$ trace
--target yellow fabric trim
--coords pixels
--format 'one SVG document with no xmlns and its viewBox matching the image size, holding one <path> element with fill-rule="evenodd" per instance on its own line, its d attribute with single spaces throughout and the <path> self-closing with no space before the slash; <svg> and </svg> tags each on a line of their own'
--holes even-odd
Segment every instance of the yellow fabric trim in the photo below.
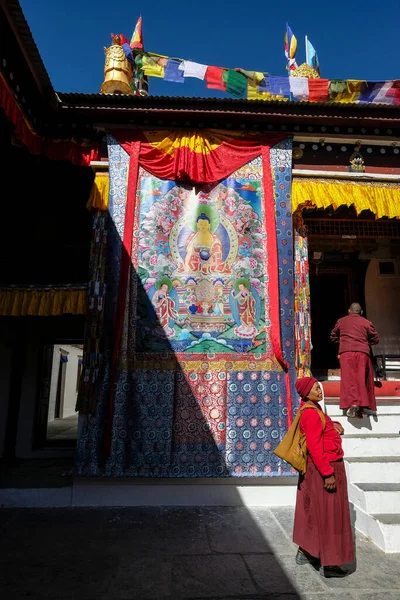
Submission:
<svg viewBox="0 0 400 600">
<path fill-rule="evenodd" d="M 193 152 L 208 155 L 220 145 L 223 140 L 218 136 L 209 135 L 205 132 L 194 131 L 185 133 L 173 131 L 145 131 L 145 136 L 149 143 L 155 148 L 163 153 L 173 156 L 176 150 L 182 148 L 187 148 Z"/>
<path fill-rule="evenodd" d="M 87 294 L 85 290 L 76 290 L 32 289 L 0 289 L 0 316 L 58 316 L 66 314 L 79 315 L 86 313 Z"/>
<path fill-rule="evenodd" d="M 221 130 L 211 129 L 209 130 L 197 130 L 187 131 L 167 130 L 145 131 L 143 133 L 149 143 L 156 149 L 165 154 L 174 155 L 176 149 L 187 148 L 193 152 L 207 155 L 217 148 L 224 142 L 230 142 L 232 139 L 249 138 L 252 134 L 241 132 L 228 132 Z"/>
<path fill-rule="evenodd" d="M 108 173 L 96 173 L 95 179 L 92 186 L 88 201 L 86 206 L 89 210 L 93 209 L 96 210 L 105 211 L 108 209 L 109 195 L 109 178 Z"/>
<path fill-rule="evenodd" d="M 360 182 L 319 181 L 301 180 L 293 180 L 292 191 L 293 212 L 297 210 L 301 205 L 310 202 L 317 208 L 327 208 L 331 206 L 335 209 L 342 205 L 353 206 L 358 214 L 365 210 L 371 210 L 377 219 L 384 217 L 392 218 L 400 217 L 400 186 L 389 186 Z"/>
<path fill-rule="evenodd" d="M 182 370 L 188 372 L 194 372 L 225 371 L 260 370 L 264 370 L 277 372 L 281 372 L 282 368 L 278 362 L 270 359 L 256 360 L 238 360 L 220 359 L 190 360 L 185 359 L 181 363 L 179 357 L 158 359 L 154 358 L 142 358 L 139 354 L 137 360 L 124 359 L 120 361 L 119 365 L 121 369 L 156 370 Z"/>
</svg>

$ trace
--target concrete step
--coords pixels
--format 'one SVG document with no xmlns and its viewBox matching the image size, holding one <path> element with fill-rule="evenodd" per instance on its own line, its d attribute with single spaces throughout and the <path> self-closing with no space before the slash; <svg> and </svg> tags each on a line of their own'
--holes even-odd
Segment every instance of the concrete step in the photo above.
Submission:
<svg viewBox="0 0 400 600">
<path fill-rule="evenodd" d="M 375 416 L 369 416 L 363 419 L 350 419 L 345 416 L 332 416 L 328 411 L 328 415 L 343 426 L 346 434 L 357 434 L 362 435 L 381 434 L 385 433 L 392 434 L 400 434 L 400 414 L 386 414 L 380 413 Z"/>
<path fill-rule="evenodd" d="M 381 381 L 381 386 L 374 386 L 374 393 L 377 398 L 382 397 L 389 396 L 396 397 L 400 397 L 400 380 L 388 380 L 386 381 Z M 338 397 L 340 394 L 340 377 L 336 380 L 331 379 L 327 381 L 322 381 L 324 392 L 326 398 L 334 397 Z"/>
<path fill-rule="evenodd" d="M 400 456 L 400 434 L 377 434 L 363 435 L 358 433 L 356 434 L 345 434 L 342 439 L 345 458 L 356 457 Z"/>
<path fill-rule="evenodd" d="M 400 514 L 383 514 L 379 513 L 373 514 L 368 514 L 359 507 L 354 504 L 352 512 L 353 521 L 356 529 L 371 539 L 374 544 L 387 553 L 400 553 Z"/>
<path fill-rule="evenodd" d="M 367 457 L 357 458 L 349 457 L 345 459 L 349 482 L 369 483 L 378 481 L 384 483 L 400 483 L 400 456 L 392 457 Z"/>
<path fill-rule="evenodd" d="M 368 514 L 380 513 L 391 514 L 396 514 L 400 509 L 400 483 L 349 483 L 349 500 Z"/>
<path fill-rule="evenodd" d="M 371 416 L 377 414 L 378 417 L 381 414 L 389 414 L 400 415 L 400 403 L 398 399 L 394 401 L 390 398 L 383 400 L 382 402 L 380 398 L 377 404 L 377 409 L 376 413 L 371 411 L 367 411 Z M 339 406 L 339 399 L 334 399 L 334 401 L 331 399 L 325 399 L 325 409 L 328 415 L 332 418 L 335 416 L 343 416 L 344 412 Z"/>
<path fill-rule="evenodd" d="M 400 405 L 400 396 L 389 396 L 391 395 L 379 396 L 375 395 L 376 401 L 378 405 L 392 404 L 396 404 Z M 326 403 L 331 404 L 339 404 L 340 400 L 340 396 L 325 396 L 325 399 Z"/>
</svg>

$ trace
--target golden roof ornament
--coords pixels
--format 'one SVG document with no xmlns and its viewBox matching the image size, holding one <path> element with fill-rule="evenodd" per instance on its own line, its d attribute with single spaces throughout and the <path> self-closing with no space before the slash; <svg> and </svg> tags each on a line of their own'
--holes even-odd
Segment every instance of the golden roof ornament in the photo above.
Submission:
<svg viewBox="0 0 400 600">
<path fill-rule="evenodd" d="M 126 57 L 123 49 L 121 45 L 120 37 L 116 34 L 113 38 L 113 44 L 108 48 L 104 48 L 105 52 L 104 81 L 101 87 L 101 94 L 113 94 L 117 93 L 122 94 L 128 94 L 133 95 L 133 91 L 131 86 L 133 77 L 132 68 Z"/>
<path fill-rule="evenodd" d="M 314 69 L 309 65 L 307 63 L 303 63 L 298 67 L 294 70 L 290 70 L 290 76 L 293 77 L 302 77 L 312 79 L 316 79 L 320 78 L 320 74 Z"/>
</svg>

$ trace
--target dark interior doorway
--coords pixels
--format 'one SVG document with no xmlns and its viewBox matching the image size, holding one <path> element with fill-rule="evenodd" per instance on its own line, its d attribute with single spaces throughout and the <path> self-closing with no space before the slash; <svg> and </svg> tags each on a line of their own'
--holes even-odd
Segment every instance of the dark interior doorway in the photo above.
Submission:
<svg viewBox="0 0 400 600">
<path fill-rule="evenodd" d="M 332 369 L 339 368 L 339 364 L 337 358 L 337 349 L 336 345 L 330 342 L 330 333 L 338 318 L 344 316 L 351 302 L 350 297 L 350 279 L 349 274 L 330 274 L 315 275 L 310 277 L 311 308 L 312 328 L 312 343 L 313 347 L 311 364 L 312 370 L 317 369 Z"/>
</svg>

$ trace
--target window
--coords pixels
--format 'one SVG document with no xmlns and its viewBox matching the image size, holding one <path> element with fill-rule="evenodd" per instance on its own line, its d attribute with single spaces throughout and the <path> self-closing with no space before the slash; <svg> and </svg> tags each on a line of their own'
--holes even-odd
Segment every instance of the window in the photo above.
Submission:
<svg viewBox="0 0 400 600">
<path fill-rule="evenodd" d="M 397 275 L 396 262 L 393 260 L 380 260 L 378 262 L 379 276 L 393 276 Z"/>
</svg>

